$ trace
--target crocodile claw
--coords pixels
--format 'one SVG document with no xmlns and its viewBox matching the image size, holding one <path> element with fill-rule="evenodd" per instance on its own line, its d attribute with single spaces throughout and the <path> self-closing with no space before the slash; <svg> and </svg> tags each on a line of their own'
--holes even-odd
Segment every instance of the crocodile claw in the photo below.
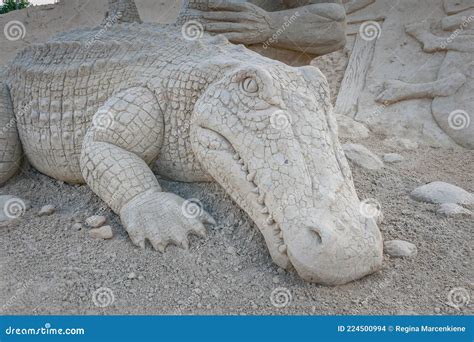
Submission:
<svg viewBox="0 0 474 342">
<path fill-rule="evenodd" d="M 154 249 L 163 252 L 164 252 L 169 243 L 187 250 L 189 246 L 188 234 L 193 234 L 202 237 L 206 235 L 205 223 L 215 225 L 216 223 L 212 216 L 202 209 L 202 206 L 198 200 L 185 200 L 175 194 L 155 191 L 149 191 L 138 196 L 122 207 L 120 214 L 121 219 L 133 243 L 139 247 L 144 248 L 146 239 L 150 242 Z"/>
</svg>

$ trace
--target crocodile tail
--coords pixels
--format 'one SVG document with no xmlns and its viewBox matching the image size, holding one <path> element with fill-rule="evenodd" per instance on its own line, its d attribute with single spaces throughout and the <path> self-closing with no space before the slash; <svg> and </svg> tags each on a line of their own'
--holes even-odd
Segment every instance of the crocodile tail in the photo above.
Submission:
<svg viewBox="0 0 474 342">
<path fill-rule="evenodd" d="M 141 23 L 142 21 L 140 17 L 134 0 L 108 0 L 108 10 L 105 18 L 103 24 L 108 26 L 112 25 L 116 23 L 129 23 L 136 22 Z"/>
<path fill-rule="evenodd" d="M 15 174 L 17 173 L 21 165 L 22 154 L 22 150 L 17 128 L 16 121 L 11 100 L 10 93 L 6 84 L 5 84 L 0 81 L 0 185 L 4 184 L 7 181 Z"/>
</svg>

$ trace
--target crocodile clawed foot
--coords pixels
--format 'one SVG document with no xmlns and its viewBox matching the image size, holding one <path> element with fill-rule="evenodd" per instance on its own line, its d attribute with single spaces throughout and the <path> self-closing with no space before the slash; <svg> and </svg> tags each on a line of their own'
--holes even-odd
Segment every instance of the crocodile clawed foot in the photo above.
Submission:
<svg viewBox="0 0 474 342">
<path fill-rule="evenodd" d="M 214 219 L 206 212 L 202 208 L 198 201 L 186 201 L 175 194 L 150 190 L 134 198 L 121 209 L 120 214 L 121 220 L 134 244 L 143 248 L 145 247 L 145 240 L 149 241 L 155 250 L 163 252 L 169 244 L 173 244 L 187 250 L 189 246 L 188 234 L 194 234 L 203 238 L 206 233 L 204 223 L 215 224 Z"/>
</svg>

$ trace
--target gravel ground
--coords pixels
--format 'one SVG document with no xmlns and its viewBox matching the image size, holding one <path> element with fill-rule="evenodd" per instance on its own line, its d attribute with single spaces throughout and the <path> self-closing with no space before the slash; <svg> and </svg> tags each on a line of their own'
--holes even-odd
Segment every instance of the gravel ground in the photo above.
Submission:
<svg viewBox="0 0 474 342">
<path fill-rule="evenodd" d="M 165 188 L 186 198 L 198 198 L 217 221 L 217 226 L 209 227 L 206 239 L 192 238 L 190 250 L 186 251 L 170 246 L 163 255 L 148 246 L 143 250 L 132 245 L 118 219 L 87 186 L 73 186 L 52 180 L 26 165 L 21 173 L 1 189 L 2 194 L 17 195 L 29 202 L 31 207 L 22 218 L 0 229 L 1 257 L 0 303 L 4 314 L 36 313 L 41 314 L 356 314 L 473 314 L 472 305 L 456 309 L 449 305 L 448 297 L 450 290 L 461 287 L 473 293 L 472 245 L 473 218 L 444 218 L 435 213 L 437 205 L 415 202 L 407 196 L 415 187 L 436 180 L 447 181 L 473 192 L 472 171 L 474 156 L 473 151 L 424 148 L 418 151 L 401 151 L 405 161 L 375 172 L 353 167 L 355 185 L 361 199 L 374 198 L 381 203 L 385 217 L 381 227 L 385 239 L 404 239 L 417 245 L 418 256 L 406 259 L 385 257 L 383 268 L 377 273 L 343 286 L 327 287 L 303 282 L 296 274 L 282 270 L 273 264 L 260 234 L 249 219 L 216 184 L 187 184 L 163 181 Z M 106 215 L 115 235 L 111 240 L 99 240 L 91 238 L 83 221 L 94 213 Z M 376 153 L 391 152 L 373 137 L 366 145 Z M 38 217 L 37 211 L 45 204 L 53 204 L 58 209 L 53 215 Z M 94 296 L 94 292 L 101 287 L 107 288 L 102 296 Z M 83 223 L 82 230 L 72 229 L 75 222 Z"/>
</svg>

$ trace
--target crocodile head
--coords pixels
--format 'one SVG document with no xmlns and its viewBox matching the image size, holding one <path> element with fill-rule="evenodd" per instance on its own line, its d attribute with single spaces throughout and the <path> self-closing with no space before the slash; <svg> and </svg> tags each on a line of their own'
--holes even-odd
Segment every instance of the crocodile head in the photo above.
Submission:
<svg viewBox="0 0 474 342">
<path fill-rule="evenodd" d="M 377 270 L 382 263 L 382 238 L 374 219 L 363 217 L 360 208 L 361 204 L 355 191 L 350 170 L 337 138 L 337 126 L 332 112 L 327 81 L 318 68 L 310 67 L 293 68 L 274 61 L 265 60 L 261 65 L 242 65 L 227 72 L 209 86 L 195 104 L 190 130 L 193 151 L 204 168 L 252 219 L 263 235 L 273 260 L 280 266 L 287 269 L 294 268 L 304 280 L 325 284 L 340 284 L 360 278 Z"/>
</svg>

